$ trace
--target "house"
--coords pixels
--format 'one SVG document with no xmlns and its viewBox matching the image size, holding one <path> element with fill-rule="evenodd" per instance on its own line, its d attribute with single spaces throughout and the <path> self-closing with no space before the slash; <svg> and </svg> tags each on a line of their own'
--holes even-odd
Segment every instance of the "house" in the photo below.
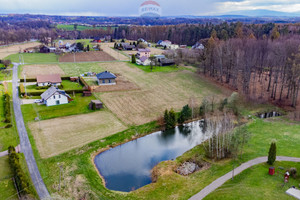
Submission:
<svg viewBox="0 0 300 200">
<path fill-rule="evenodd" d="M 175 61 L 172 59 L 162 58 L 164 59 L 161 59 L 159 60 L 160 66 L 168 66 L 175 65 Z"/>
<path fill-rule="evenodd" d="M 101 101 L 97 100 L 91 100 L 90 104 L 89 105 L 89 109 L 92 110 L 101 110 L 99 109 L 103 108 L 103 103 Z"/>
<path fill-rule="evenodd" d="M 116 75 L 115 75 L 112 73 L 108 71 L 103 71 L 105 72 L 102 72 L 96 75 L 98 81 L 98 85 L 116 85 L 116 77 L 117 79 Z"/>
<path fill-rule="evenodd" d="M 142 65 L 147 66 L 151 64 L 151 61 L 148 57 L 144 56 L 136 60 L 136 62 L 138 65 Z"/>
<path fill-rule="evenodd" d="M 49 74 L 47 75 L 37 75 L 37 86 L 60 86 L 62 82 L 61 76 L 58 74 Z"/>
<path fill-rule="evenodd" d="M 130 45 L 129 43 L 121 43 L 124 50 L 132 50 L 136 47 L 134 45 Z"/>
<path fill-rule="evenodd" d="M 171 44 L 171 46 L 170 44 L 168 48 L 172 50 L 175 50 L 179 48 L 179 45 L 175 44 Z"/>
<path fill-rule="evenodd" d="M 161 46 L 169 48 L 169 47 L 172 43 L 172 42 L 168 40 L 165 40 L 160 43 Z"/>
<path fill-rule="evenodd" d="M 196 44 L 192 46 L 192 49 L 199 49 L 203 50 L 205 48 L 203 44 L 198 42 Z"/>
<path fill-rule="evenodd" d="M 157 62 L 160 62 L 160 59 L 162 59 L 166 58 L 165 55 L 154 55 L 155 59 L 156 57 Z"/>
<path fill-rule="evenodd" d="M 45 105 L 50 106 L 58 105 L 67 104 L 71 101 L 72 101 L 71 97 L 64 91 L 52 86 L 41 95 L 41 97 L 42 101 Z"/>
<path fill-rule="evenodd" d="M 145 49 L 138 49 L 138 52 L 136 56 L 137 58 L 141 58 L 145 56 L 145 57 L 149 58 L 150 56 L 151 50 L 147 48 Z"/>
<path fill-rule="evenodd" d="M 40 53 L 55 53 L 56 52 L 56 48 L 54 47 L 50 47 L 43 45 L 44 46 L 40 47 Z"/>
</svg>

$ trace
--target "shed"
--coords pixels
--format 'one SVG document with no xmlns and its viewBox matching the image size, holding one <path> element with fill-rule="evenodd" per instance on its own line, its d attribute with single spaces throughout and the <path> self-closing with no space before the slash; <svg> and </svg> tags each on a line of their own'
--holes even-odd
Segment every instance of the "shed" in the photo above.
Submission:
<svg viewBox="0 0 300 200">
<path fill-rule="evenodd" d="M 103 103 L 99 100 L 91 100 L 90 104 L 89 105 L 89 109 L 94 110 L 101 110 L 99 109 L 103 108 Z"/>
</svg>

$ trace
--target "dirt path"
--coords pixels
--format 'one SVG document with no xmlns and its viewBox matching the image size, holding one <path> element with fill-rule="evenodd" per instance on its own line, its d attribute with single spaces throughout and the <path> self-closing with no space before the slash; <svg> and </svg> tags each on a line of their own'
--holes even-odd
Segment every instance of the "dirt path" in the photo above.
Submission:
<svg viewBox="0 0 300 200">
<path fill-rule="evenodd" d="M 190 198 L 189 200 L 200 200 L 204 198 L 209 194 L 221 186 L 227 181 L 232 178 L 232 171 L 228 172 L 228 173 L 212 182 L 211 184 L 207 186 L 198 193 Z M 267 157 L 260 157 L 255 159 L 254 159 L 247 162 L 234 169 L 234 176 L 238 175 L 239 174 L 245 170 L 255 165 L 267 162 Z M 300 158 L 290 157 L 281 156 L 277 156 L 276 159 L 276 161 L 285 161 L 296 162 L 300 162 Z"/>
<path fill-rule="evenodd" d="M 116 59 L 116 60 L 121 61 L 129 61 L 129 57 L 126 56 L 111 48 L 112 46 L 113 48 L 114 43 L 105 43 L 101 44 L 101 49 L 102 47 L 103 51 L 107 53 Z"/>
</svg>

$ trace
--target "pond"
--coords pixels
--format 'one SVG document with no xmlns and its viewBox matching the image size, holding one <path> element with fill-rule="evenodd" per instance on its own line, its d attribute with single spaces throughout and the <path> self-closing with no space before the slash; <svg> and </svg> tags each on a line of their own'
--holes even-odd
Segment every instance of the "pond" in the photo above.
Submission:
<svg viewBox="0 0 300 200">
<path fill-rule="evenodd" d="M 208 134 L 203 134 L 203 125 L 204 121 L 197 121 L 169 130 L 156 132 L 133 141 L 121 145 L 97 155 L 94 160 L 97 169 L 105 180 L 107 189 L 126 192 L 134 190 L 151 183 L 151 169 L 161 161 L 172 160 L 201 143 L 209 138 Z"/>
</svg>

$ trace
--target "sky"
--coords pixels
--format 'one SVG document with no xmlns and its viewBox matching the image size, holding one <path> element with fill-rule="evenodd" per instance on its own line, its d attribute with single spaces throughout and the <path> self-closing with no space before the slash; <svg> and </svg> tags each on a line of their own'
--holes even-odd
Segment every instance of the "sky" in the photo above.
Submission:
<svg viewBox="0 0 300 200">
<path fill-rule="evenodd" d="M 137 16 L 139 7 L 145 0 L 64 0 L 0 0 L 0 14 L 15 13 L 22 14 L 26 13 L 33 14 L 62 15 L 97 16 Z M 264 9 L 283 12 L 296 12 L 300 14 L 300 0 L 183 0 L 155 0 L 162 6 L 162 15 L 165 16 L 192 15 L 200 16 L 215 15 L 219 15 L 231 13 L 242 10 L 247 10 Z"/>
</svg>

